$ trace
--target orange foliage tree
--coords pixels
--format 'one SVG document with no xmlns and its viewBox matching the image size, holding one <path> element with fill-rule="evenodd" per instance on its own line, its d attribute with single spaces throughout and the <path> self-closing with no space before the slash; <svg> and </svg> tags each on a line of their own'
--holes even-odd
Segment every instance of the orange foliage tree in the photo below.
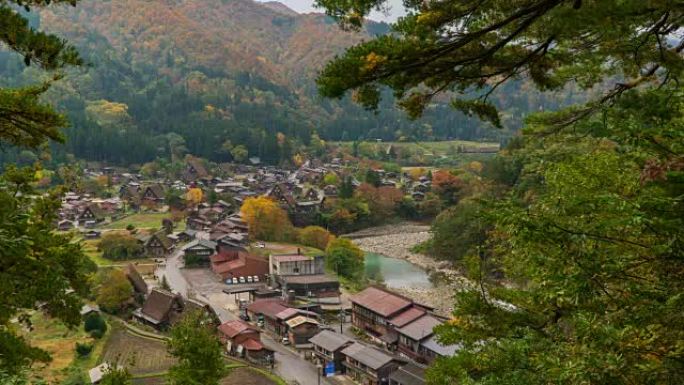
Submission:
<svg viewBox="0 0 684 385">
<path fill-rule="evenodd" d="M 375 187 L 367 183 L 363 183 L 357 188 L 355 193 L 358 198 L 367 203 L 372 217 L 376 219 L 382 219 L 392 215 L 396 206 L 400 203 L 404 195 L 399 189 L 389 186 Z"/>
<path fill-rule="evenodd" d="M 432 190 L 442 199 L 449 204 L 455 204 L 458 202 L 461 191 L 465 185 L 464 181 L 458 177 L 445 170 L 438 170 L 432 173 Z"/>
<path fill-rule="evenodd" d="M 259 196 L 261 197 L 252 197 L 245 200 L 241 208 L 241 214 L 243 218 L 249 226 L 249 233 L 251 238 L 269 241 L 285 241 L 291 238 L 293 231 L 293 227 L 285 211 L 279 207 L 277 203 L 270 198 Z"/>
</svg>

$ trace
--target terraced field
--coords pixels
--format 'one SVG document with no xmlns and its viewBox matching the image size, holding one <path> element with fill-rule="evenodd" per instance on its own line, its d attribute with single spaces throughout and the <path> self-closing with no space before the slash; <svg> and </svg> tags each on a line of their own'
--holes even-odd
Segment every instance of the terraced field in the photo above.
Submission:
<svg viewBox="0 0 684 385">
<path fill-rule="evenodd" d="M 133 376 L 157 374 L 165 373 L 175 362 L 173 358 L 167 354 L 164 342 L 154 339 L 134 335 L 123 329 L 115 331 L 111 337 L 105 349 L 103 361 L 112 363 L 117 362 L 128 367 Z"/>
</svg>

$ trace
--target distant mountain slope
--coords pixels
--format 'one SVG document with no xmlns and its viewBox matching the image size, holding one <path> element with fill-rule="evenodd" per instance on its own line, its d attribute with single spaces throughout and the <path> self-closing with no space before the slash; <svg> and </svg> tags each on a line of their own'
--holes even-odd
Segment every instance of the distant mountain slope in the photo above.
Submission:
<svg viewBox="0 0 684 385">
<path fill-rule="evenodd" d="M 394 107 L 391 98 L 386 98 L 377 113 L 365 111 L 348 100 L 326 100 L 317 95 L 314 81 L 318 72 L 330 58 L 352 45 L 389 30 L 387 24 L 370 22 L 364 30 L 354 33 L 342 31 L 334 21 L 322 14 L 299 14 L 278 3 L 262 3 L 249 0 L 82 0 L 76 6 L 52 5 L 38 14 L 29 14 L 32 25 L 64 37 L 77 47 L 90 66 L 72 71 L 50 91 L 49 98 L 68 114 L 74 126 L 68 130 L 68 145 L 54 149 L 58 159 L 70 153 L 83 158 L 121 163 L 141 163 L 169 153 L 167 134 L 173 133 L 182 136 L 189 152 L 216 160 L 229 160 L 231 155 L 221 146 L 227 142 L 246 145 L 250 155 L 259 156 L 269 162 L 287 161 L 298 146 L 308 143 L 314 130 L 325 139 L 342 140 L 377 138 L 392 140 L 401 138 L 432 139 L 446 138 L 497 140 L 511 132 L 493 130 L 478 121 L 455 112 L 445 103 L 432 105 L 421 120 L 411 121 Z M 513 129 L 520 126 L 524 113 L 556 105 L 559 101 L 530 92 L 522 92 L 517 86 L 506 88 L 497 101 L 506 110 L 504 118 Z M 0 51 L 0 84 L 14 85 L 36 82 L 36 70 L 24 67 L 17 56 Z"/>
<path fill-rule="evenodd" d="M 288 85 L 306 76 L 310 78 L 333 55 L 369 36 L 365 33 L 353 33 L 343 32 L 323 15 L 317 14 L 300 15 L 279 3 L 260 3 L 249 0 L 165 0 L 159 1 L 137 0 L 115 0 L 109 1 L 88 0 L 79 2 L 77 7 L 61 7 L 42 14 L 42 27 L 51 31 L 57 31 L 80 46 L 94 36 L 102 37 L 134 64 L 140 62 L 153 65 L 172 76 L 181 76 L 186 71 L 208 68 L 225 74 L 246 71 L 282 85 Z"/>
</svg>

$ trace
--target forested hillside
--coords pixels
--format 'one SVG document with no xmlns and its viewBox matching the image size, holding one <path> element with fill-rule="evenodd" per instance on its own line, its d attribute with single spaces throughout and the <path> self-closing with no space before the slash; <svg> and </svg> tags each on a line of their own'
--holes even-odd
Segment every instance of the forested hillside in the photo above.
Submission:
<svg viewBox="0 0 684 385">
<path fill-rule="evenodd" d="M 351 140 L 362 138 L 405 139 L 430 139 L 499 140 L 518 128 L 527 112 L 554 107 L 575 99 L 570 91 L 554 97 L 524 90 L 524 84 L 514 83 L 503 88 L 494 96 L 496 104 L 503 108 L 505 130 L 495 130 L 480 121 L 456 113 L 445 103 L 435 102 L 420 120 L 412 121 L 394 106 L 391 98 L 385 98 L 378 114 L 366 111 L 349 100 L 325 100 L 317 95 L 314 80 L 324 64 L 347 47 L 388 31 L 388 25 L 370 22 L 359 32 L 344 32 L 330 19 L 321 14 L 299 15 L 278 3 L 257 3 L 250 0 L 173 0 L 163 1 L 121 0 L 103 1 L 85 0 L 78 7 L 60 6 L 28 15 L 34 27 L 54 31 L 74 44 L 89 64 L 87 68 L 73 71 L 53 86 L 46 96 L 68 115 L 72 127 L 67 130 L 67 144 L 53 149 L 53 159 L 63 160 L 67 154 L 90 160 L 101 160 L 118 164 L 141 163 L 169 153 L 175 147 L 184 145 L 190 153 L 218 161 L 230 159 L 229 146 L 239 144 L 246 145 L 250 156 L 260 156 L 265 162 L 275 163 L 288 159 L 299 144 L 307 144 L 314 130 L 324 139 Z M 0 84 L 10 86 L 29 84 L 44 76 L 14 54 L 0 52 Z M 6 162 L 17 155 L 10 152 L 0 155 Z"/>
</svg>

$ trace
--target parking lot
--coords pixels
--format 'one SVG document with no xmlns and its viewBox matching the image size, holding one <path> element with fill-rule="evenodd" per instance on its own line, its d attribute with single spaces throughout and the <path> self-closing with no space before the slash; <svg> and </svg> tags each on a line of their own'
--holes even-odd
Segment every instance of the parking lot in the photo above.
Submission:
<svg viewBox="0 0 684 385">
<path fill-rule="evenodd" d="M 232 294 L 230 295 L 224 293 L 223 289 L 240 286 L 241 285 L 227 285 L 221 281 L 219 277 L 207 268 L 194 268 L 192 269 L 182 269 L 182 273 L 192 290 L 197 294 L 208 299 L 213 304 L 225 310 L 232 311 L 236 311 L 238 307 L 238 301 L 241 299 L 249 300 L 249 293 Z M 254 284 L 247 284 L 244 286 L 251 286 Z"/>
</svg>

